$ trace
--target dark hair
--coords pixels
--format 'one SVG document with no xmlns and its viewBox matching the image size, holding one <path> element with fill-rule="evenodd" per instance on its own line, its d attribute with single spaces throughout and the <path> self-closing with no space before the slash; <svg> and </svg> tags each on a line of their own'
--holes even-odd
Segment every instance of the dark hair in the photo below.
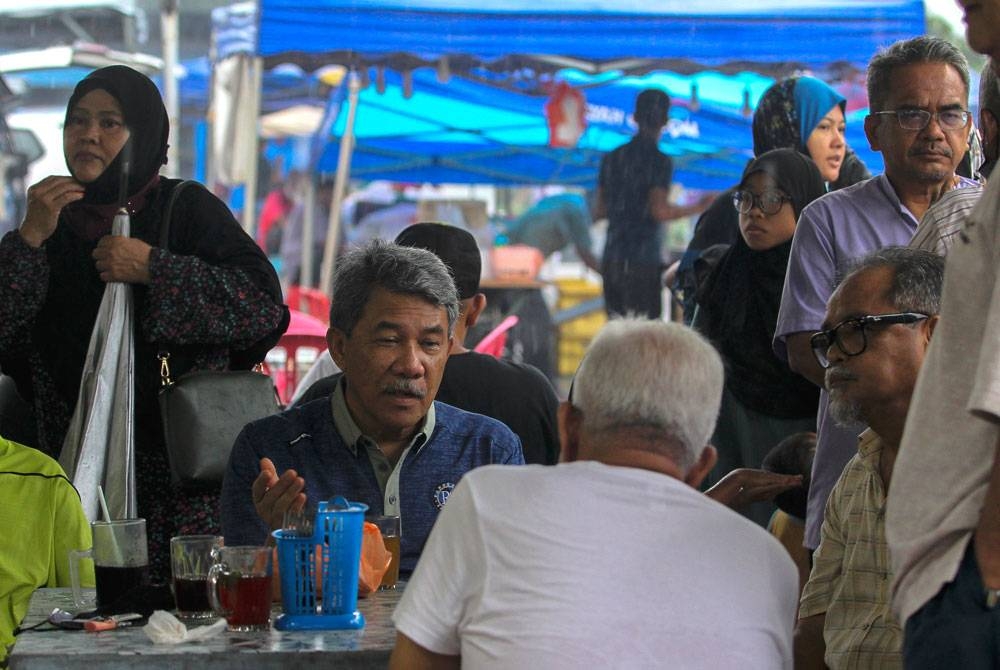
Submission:
<svg viewBox="0 0 1000 670">
<path fill-rule="evenodd" d="M 991 60 L 988 60 L 981 73 L 978 103 L 981 110 L 985 109 L 992 113 L 999 124 L 1000 122 L 1000 86 L 998 86 L 998 79 Z"/>
<path fill-rule="evenodd" d="M 960 50 L 946 40 L 930 36 L 921 36 L 905 40 L 901 40 L 880 51 L 870 60 L 867 71 L 867 93 L 871 112 L 884 111 L 895 70 L 908 65 L 923 63 L 940 63 L 952 66 L 960 76 L 963 82 L 966 94 L 968 94 L 970 83 L 967 60 Z"/>
<path fill-rule="evenodd" d="M 899 246 L 890 246 L 873 251 L 850 264 L 841 284 L 858 273 L 883 267 L 891 267 L 894 271 L 893 278 L 885 298 L 900 312 L 910 311 L 936 316 L 940 311 L 940 303 L 943 284 L 945 260 L 941 255 L 925 250 Z"/>
<path fill-rule="evenodd" d="M 783 492 L 774 498 L 774 502 L 777 507 L 788 514 L 799 519 L 805 519 L 812 464 L 816 447 L 816 434 L 812 432 L 799 432 L 786 437 L 768 452 L 761 465 L 762 469 L 775 473 L 790 475 L 801 475 L 804 479 L 801 487 Z"/>
<path fill-rule="evenodd" d="M 332 300 L 330 312 L 330 324 L 348 336 L 359 321 L 373 289 L 379 286 L 391 292 L 416 296 L 435 306 L 446 308 L 449 336 L 452 332 L 459 312 L 459 301 L 455 285 L 444 262 L 433 253 L 424 249 L 403 246 L 375 239 L 363 247 L 349 250 L 338 261 L 332 284 Z"/>
<path fill-rule="evenodd" d="M 792 199 L 792 206 L 796 219 L 807 204 L 825 194 L 826 188 L 822 177 L 815 163 L 808 157 L 792 148 L 782 148 L 769 151 L 752 160 L 745 169 L 739 185 L 740 189 L 744 188 L 748 179 L 754 174 L 763 173 L 770 177 L 781 190 Z"/>
<path fill-rule="evenodd" d="M 442 260 L 451 273 L 458 292 L 459 300 L 464 301 L 478 294 L 482 267 L 480 250 L 474 236 L 464 229 L 444 223 L 428 222 L 420 222 L 407 227 L 396 236 L 395 242 L 403 246 L 421 248 L 432 252 Z"/>
<path fill-rule="evenodd" d="M 670 106 L 670 97 L 662 91 L 657 89 L 646 89 L 639 93 L 635 102 L 634 118 L 639 127 L 661 127 L 667 123 Z"/>
</svg>

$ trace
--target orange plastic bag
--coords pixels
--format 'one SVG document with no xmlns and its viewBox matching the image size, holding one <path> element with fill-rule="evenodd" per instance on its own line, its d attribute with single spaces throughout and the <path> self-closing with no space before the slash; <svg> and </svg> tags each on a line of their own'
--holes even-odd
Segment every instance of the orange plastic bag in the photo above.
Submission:
<svg viewBox="0 0 1000 670">
<path fill-rule="evenodd" d="M 388 569 L 392 559 L 392 554 L 386 549 L 381 532 L 375 524 L 366 521 L 363 526 L 359 576 L 359 596 L 364 597 L 378 588 L 384 575 Z"/>
</svg>

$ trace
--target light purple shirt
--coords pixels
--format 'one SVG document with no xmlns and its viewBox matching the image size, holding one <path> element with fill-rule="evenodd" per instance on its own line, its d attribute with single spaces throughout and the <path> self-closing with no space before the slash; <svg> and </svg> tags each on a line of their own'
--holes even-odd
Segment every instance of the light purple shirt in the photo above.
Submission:
<svg viewBox="0 0 1000 670">
<path fill-rule="evenodd" d="M 908 245 L 917 228 L 918 220 L 900 201 L 887 177 L 880 175 L 871 179 L 825 195 L 807 206 L 800 215 L 793 240 L 773 344 L 774 351 L 780 358 L 787 360 L 786 338 L 793 333 L 819 331 L 825 317 L 827 301 L 851 261 L 881 247 Z M 836 424 L 828 414 L 828 396 L 825 389 L 821 392 L 817 420 L 817 445 L 810 482 L 804 545 L 814 550 L 818 545 L 826 500 L 848 461 L 857 451 L 858 436 L 866 426 L 860 425 L 846 427 Z M 958 187 L 973 186 L 976 182 L 962 178 Z"/>
</svg>

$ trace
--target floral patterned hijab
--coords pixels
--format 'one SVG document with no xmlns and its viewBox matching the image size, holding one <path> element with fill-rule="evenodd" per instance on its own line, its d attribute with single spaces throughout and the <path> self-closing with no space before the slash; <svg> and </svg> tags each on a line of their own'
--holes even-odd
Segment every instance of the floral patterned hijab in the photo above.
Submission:
<svg viewBox="0 0 1000 670">
<path fill-rule="evenodd" d="M 812 77 L 802 76 L 787 78 L 775 83 L 761 97 L 753 117 L 753 131 L 754 155 L 759 156 L 774 149 L 793 148 L 808 155 L 806 141 L 825 114 L 836 105 L 840 105 L 842 111 L 846 111 L 846 99 L 823 81 Z"/>
</svg>

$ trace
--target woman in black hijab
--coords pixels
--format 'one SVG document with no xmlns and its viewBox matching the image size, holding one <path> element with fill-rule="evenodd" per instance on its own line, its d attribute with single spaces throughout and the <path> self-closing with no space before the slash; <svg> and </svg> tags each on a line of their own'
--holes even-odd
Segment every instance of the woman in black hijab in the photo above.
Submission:
<svg viewBox="0 0 1000 670">
<path fill-rule="evenodd" d="M 217 491 L 180 491 L 171 486 L 157 403 L 160 379 L 157 352 L 161 347 L 169 351 L 173 378 L 193 369 L 247 369 L 261 360 L 287 327 L 288 318 L 276 274 L 268 261 L 221 201 L 202 187 L 185 188 L 173 206 L 167 248 L 158 247 L 164 209 L 179 180 L 160 178 L 159 169 L 167 161 L 168 120 L 161 96 L 150 78 L 125 66 L 111 66 L 94 71 L 77 85 L 68 104 L 64 129 L 64 153 L 71 176 L 49 176 L 29 188 L 27 213 L 19 229 L 0 239 L 0 368 L 16 380 L 19 391 L 34 406 L 40 449 L 58 458 L 76 402 L 89 341 L 107 281 L 129 282 L 134 286 L 135 344 L 136 466 L 139 515 L 147 519 L 151 563 L 154 579 L 169 577 L 167 543 L 172 534 L 218 531 Z M 120 205 L 131 214 L 131 237 L 110 236 L 112 221 Z"/>
<path fill-rule="evenodd" d="M 712 483 L 731 470 L 742 467 L 759 468 L 764 457 L 774 445 L 789 434 L 814 430 L 819 390 L 777 358 L 771 348 L 792 239 L 798 215 L 805 206 L 825 192 L 824 181 L 812 160 L 794 149 L 777 149 L 763 154 L 748 165 L 734 195 L 733 204 L 739 215 L 739 237 L 725 254 L 698 293 L 694 327 L 707 336 L 718 349 L 726 365 L 726 381 L 720 416 L 712 443 L 719 451 L 719 461 L 711 477 Z M 752 505 L 747 515 L 765 525 L 770 515 L 770 505 Z"/>
</svg>

